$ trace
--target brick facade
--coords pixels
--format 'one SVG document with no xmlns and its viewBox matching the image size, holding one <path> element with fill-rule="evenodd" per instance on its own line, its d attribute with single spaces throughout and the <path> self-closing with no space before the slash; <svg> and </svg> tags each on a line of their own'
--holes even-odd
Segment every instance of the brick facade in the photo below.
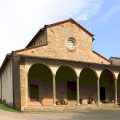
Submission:
<svg viewBox="0 0 120 120">
<path fill-rule="evenodd" d="M 21 50 L 16 51 L 13 53 L 20 55 L 27 55 L 31 56 L 51 58 L 58 59 L 70 60 L 75 61 L 79 61 L 102 64 L 110 64 L 110 62 L 106 59 L 95 52 L 94 53 L 92 44 L 93 40 L 93 36 L 77 25 L 73 22 L 72 21 L 68 21 L 68 22 L 60 24 L 55 25 L 52 25 L 40 33 L 34 40 L 30 45 L 30 42 L 28 48 Z M 23 109 L 28 106 L 29 103 L 27 102 L 29 101 L 28 96 L 28 74 L 26 69 L 25 66 L 28 66 L 23 64 L 19 66 L 20 68 L 20 103 L 21 110 L 25 110 Z M 67 94 L 66 87 L 67 83 L 64 83 L 64 86 L 60 88 L 64 91 L 64 96 L 63 94 L 63 92 L 59 91 L 59 89 L 57 89 L 57 96 L 55 97 L 59 98 L 59 96 L 63 96 L 66 101 L 67 101 Z M 67 48 L 67 41 L 70 37 L 74 38 L 76 45 L 74 50 L 72 51 Z M 41 103 L 41 104 L 46 105 L 52 105 L 53 103 L 53 99 L 44 98 Z M 69 105 L 76 105 L 76 101 L 69 101 Z M 43 87 L 44 86 L 41 86 L 41 90 Z M 42 40 L 42 45 L 41 43 Z"/>
<path fill-rule="evenodd" d="M 15 53 L 20 54 L 35 56 L 38 56 L 52 58 L 64 59 L 71 60 L 80 61 L 89 62 L 105 64 L 110 64 L 110 62 L 102 57 L 96 54 L 92 51 L 93 49 L 93 48 L 92 44 L 93 40 L 92 36 L 91 36 L 82 29 L 75 24 L 70 21 L 69 22 L 54 26 L 50 27 L 47 28 L 47 45 L 39 47 L 39 46 L 35 48 L 27 49 L 22 51 L 18 51 Z M 69 51 L 66 46 L 66 43 L 69 37 L 71 37 L 75 39 L 76 43 L 76 47 L 74 51 Z"/>
</svg>

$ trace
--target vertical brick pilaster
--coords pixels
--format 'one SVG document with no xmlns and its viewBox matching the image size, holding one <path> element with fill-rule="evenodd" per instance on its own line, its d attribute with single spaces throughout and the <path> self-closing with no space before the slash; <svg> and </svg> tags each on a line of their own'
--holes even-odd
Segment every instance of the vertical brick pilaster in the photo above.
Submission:
<svg viewBox="0 0 120 120">
<path fill-rule="evenodd" d="M 25 78 L 26 78 L 25 73 L 25 65 L 20 65 L 20 93 L 21 97 L 20 95 L 21 107 L 21 111 L 23 111 L 26 106 L 26 101 L 27 101 L 26 97 L 27 93 L 26 86 L 27 82 Z"/>
<path fill-rule="evenodd" d="M 23 82 L 20 82 L 24 80 L 21 80 L 25 77 L 24 74 L 23 68 L 25 67 L 23 67 L 25 62 L 24 63 L 24 58 L 22 58 L 18 56 L 13 56 L 12 66 L 13 68 L 13 95 L 14 107 L 19 110 L 23 110 L 21 109 L 22 107 L 22 101 L 20 100 L 24 97 L 21 98 L 21 93 L 23 92 L 21 88 L 21 83 Z M 22 64 L 22 68 L 21 66 Z"/>
</svg>

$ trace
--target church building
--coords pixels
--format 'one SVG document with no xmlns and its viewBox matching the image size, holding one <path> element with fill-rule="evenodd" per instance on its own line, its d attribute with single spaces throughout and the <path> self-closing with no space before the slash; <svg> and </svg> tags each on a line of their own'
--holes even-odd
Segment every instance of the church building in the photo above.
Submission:
<svg viewBox="0 0 120 120">
<path fill-rule="evenodd" d="M 113 57 L 109 60 L 93 50 L 94 35 L 72 19 L 66 20 L 51 24 L 46 25 L 41 29 L 38 32 L 28 44 L 24 49 L 13 51 L 11 53 L 7 54 L 0 69 L 0 100 L 8 104 L 21 111 L 23 111 L 30 107 L 36 108 L 34 107 L 40 108 L 45 106 L 49 107 L 70 106 L 78 106 L 91 104 L 95 105 L 108 104 L 114 104 L 116 105 L 120 103 L 120 59 Z"/>
</svg>

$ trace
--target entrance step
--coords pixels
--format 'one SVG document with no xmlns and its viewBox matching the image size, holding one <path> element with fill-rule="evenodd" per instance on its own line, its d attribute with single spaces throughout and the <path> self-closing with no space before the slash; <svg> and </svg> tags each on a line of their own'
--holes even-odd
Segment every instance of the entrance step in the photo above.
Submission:
<svg viewBox="0 0 120 120">
<path fill-rule="evenodd" d="M 72 106 L 63 105 L 59 106 L 41 106 L 37 107 L 39 106 L 35 107 L 36 106 L 32 107 L 30 106 L 24 109 L 26 110 L 23 111 L 28 112 L 51 112 L 49 111 L 56 112 L 66 112 L 73 111 L 71 112 L 75 111 L 78 112 L 84 110 L 88 111 L 91 110 L 99 110 L 99 107 L 96 105 L 82 105 L 76 106 L 78 105 Z"/>
<path fill-rule="evenodd" d="M 98 106 L 102 109 L 119 109 L 120 107 L 120 106 L 113 103 L 103 103 L 105 104 L 102 103 Z"/>
<path fill-rule="evenodd" d="M 98 110 L 120 110 L 120 106 L 118 105 L 113 104 L 112 102 L 112 104 L 110 103 L 111 104 L 106 103 L 108 104 L 104 103 L 106 104 L 101 103 L 100 105 L 93 104 L 81 105 L 77 105 L 71 106 L 67 105 L 63 105 L 49 106 L 44 106 L 39 103 L 41 102 L 31 102 L 28 107 L 23 110 L 26 112 L 66 112 L 73 111 L 71 112 L 76 111 L 76 112 L 83 111 Z"/>
</svg>

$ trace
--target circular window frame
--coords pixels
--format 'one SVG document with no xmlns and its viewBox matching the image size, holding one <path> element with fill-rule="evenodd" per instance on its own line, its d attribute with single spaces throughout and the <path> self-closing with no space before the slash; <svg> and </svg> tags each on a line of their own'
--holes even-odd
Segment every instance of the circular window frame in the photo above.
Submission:
<svg viewBox="0 0 120 120">
<path fill-rule="evenodd" d="M 66 46 L 67 50 L 71 51 L 72 52 L 76 50 L 76 41 L 73 37 L 69 37 L 66 41 Z M 70 48 L 68 47 L 68 43 L 69 39 L 70 41 L 71 39 L 74 44 L 74 48 Z"/>
</svg>

